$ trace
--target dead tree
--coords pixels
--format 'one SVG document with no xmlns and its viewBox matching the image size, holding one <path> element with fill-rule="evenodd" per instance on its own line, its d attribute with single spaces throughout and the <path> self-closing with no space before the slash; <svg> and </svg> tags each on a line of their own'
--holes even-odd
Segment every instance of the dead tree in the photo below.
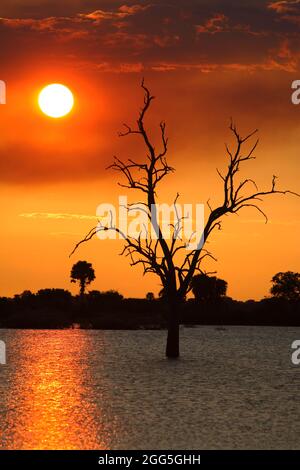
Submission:
<svg viewBox="0 0 300 470">
<path fill-rule="evenodd" d="M 125 124 L 125 131 L 119 134 L 121 137 L 135 135 L 141 137 L 146 149 L 146 156 L 142 162 L 129 159 L 126 163 L 116 157 L 110 168 L 119 172 L 125 177 L 125 182 L 119 183 L 121 187 L 131 190 L 139 191 L 143 196 L 143 201 L 128 205 L 127 211 L 139 209 L 145 212 L 151 224 L 155 231 L 156 237 L 152 237 L 150 233 L 144 240 L 141 236 L 133 237 L 124 233 L 112 222 L 105 224 L 101 222 L 88 233 L 85 238 L 76 245 L 72 253 L 83 243 L 88 241 L 96 235 L 99 231 L 114 230 L 124 239 L 125 244 L 122 253 L 130 257 L 132 267 L 141 264 L 145 273 L 154 273 L 159 276 L 168 305 L 168 330 L 166 352 L 168 358 L 179 358 L 179 337 L 180 307 L 191 288 L 191 282 L 194 275 L 203 271 L 201 268 L 204 257 L 213 257 L 205 248 L 205 244 L 213 231 L 221 228 L 221 218 L 228 214 L 237 213 L 245 207 L 251 207 L 260 212 L 267 222 L 267 216 L 258 204 L 262 201 L 262 197 L 273 194 L 297 194 L 288 190 L 284 191 L 276 190 L 276 177 L 273 176 L 269 190 L 259 191 L 256 184 L 252 179 L 237 180 L 237 175 L 242 165 L 255 158 L 254 153 L 258 143 L 258 138 L 245 153 L 244 144 L 250 140 L 256 134 L 257 130 L 244 137 L 239 134 L 234 123 L 230 123 L 230 128 L 235 140 L 235 147 L 232 151 L 226 144 L 226 151 L 229 159 L 228 166 L 224 174 L 217 170 L 218 174 L 223 182 L 223 199 L 218 207 L 214 208 L 207 202 L 210 212 L 206 222 L 202 236 L 202 244 L 195 249 L 186 251 L 188 243 L 180 237 L 183 222 L 182 217 L 178 216 L 172 225 L 172 235 L 169 240 L 164 236 L 156 210 L 157 190 L 160 183 L 169 174 L 175 170 L 167 162 L 168 139 L 166 135 L 166 129 L 165 122 L 160 122 L 161 148 L 157 151 L 145 126 L 145 116 L 154 98 L 143 81 L 141 85 L 144 93 L 144 102 L 137 120 L 137 126 L 133 128 Z M 254 188 L 256 192 L 249 192 L 250 186 Z M 178 197 L 178 193 L 174 202 L 175 207 Z"/>
</svg>

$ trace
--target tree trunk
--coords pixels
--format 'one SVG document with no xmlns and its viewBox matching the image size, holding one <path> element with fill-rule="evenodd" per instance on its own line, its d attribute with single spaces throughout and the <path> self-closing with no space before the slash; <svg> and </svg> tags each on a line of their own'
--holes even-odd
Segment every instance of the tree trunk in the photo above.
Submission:
<svg viewBox="0 0 300 470">
<path fill-rule="evenodd" d="M 179 349 L 179 306 L 176 301 L 170 303 L 169 307 L 168 328 L 167 340 L 166 351 L 166 356 L 171 359 L 176 359 L 180 356 Z"/>
<path fill-rule="evenodd" d="M 83 298 L 85 290 L 85 282 L 84 280 L 80 280 L 80 297 Z"/>
</svg>

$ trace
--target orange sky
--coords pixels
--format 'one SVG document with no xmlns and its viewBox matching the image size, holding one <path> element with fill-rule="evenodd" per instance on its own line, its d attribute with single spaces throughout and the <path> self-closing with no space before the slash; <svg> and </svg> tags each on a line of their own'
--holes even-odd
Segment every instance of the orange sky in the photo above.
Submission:
<svg viewBox="0 0 300 470">
<path fill-rule="evenodd" d="M 141 278 L 141 268 L 130 268 L 127 259 L 119 256 L 121 242 L 95 240 L 84 246 L 69 260 L 68 255 L 76 242 L 93 226 L 96 207 L 103 202 L 116 202 L 120 192 L 119 175 L 105 170 L 114 156 L 142 158 L 142 148 L 134 136 L 121 139 L 116 135 L 124 122 L 133 123 L 143 99 L 139 84 L 143 75 L 156 98 L 147 122 L 157 138 L 156 126 L 162 118 L 166 120 L 170 140 L 168 161 L 177 171 L 164 181 L 160 202 L 172 202 L 178 190 L 184 202 L 219 202 L 221 195 L 221 183 L 215 170 L 225 168 L 224 141 L 231 141 L 228 125 L 231 115 L 243 133 L 259 127 L 260 142 L 255 160 L 248 164 L 244 176 L 255 178 L 260 188 L 269 188 L 273 173 L 279 177 L 278 186 L 299 192 L 299 106 L 291 105 L 291 81 L 300 79 L 299 60 L 299 42 L 300 4 L 296 1 L 285 2 L 245 1 L 243 7 L 235 1 L 191 1 L 183 2 L 109 2 L 101 1 L 53 2 L 32 1 L 0 2 L 1 79 L 7 83 L 7 105 L 0 105 L 0 166 L 2 213 L 0 256 L 2 267 L 0 295 L 12 295 L 27 289 L 34 291 L 48 287 L 76 288 L 68 281 L 72 263 L 84 258 L 94 265 L 97 277 L 92 288 L 103 290 L 113 288 L 128 296 L 144 296 L 147 291 L 160 291 L 159 281 L 152 274 Z M 239 299 L 260 298 L 268 294 L 271 277 L 278 271 L 290 270 L 299 271 L 299 200 L 294 197 L 271 196 L 263 206 L 269 217 L 267 226 L 257 212 L 251 209 L 224 221 L 222 232 L 215 232 L 208 247 L 218 259 L 218 263 L 210 262 L 202 267 L 229 281 L 228 295 Z M 56 120 L 43 116 L 37 105 L 37 96 L 43 85 L 58 81 L 70 87 L 75 96 L 75 108 L 69 116 Z"/>
</svg>

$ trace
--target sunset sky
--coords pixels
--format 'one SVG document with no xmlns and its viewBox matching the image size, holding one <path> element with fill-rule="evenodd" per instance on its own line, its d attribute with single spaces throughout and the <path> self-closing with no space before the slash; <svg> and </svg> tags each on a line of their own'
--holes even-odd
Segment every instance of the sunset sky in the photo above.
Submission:
<svg viewBox="0 0 300 470">
<path fill-rule="evenodd" d="M 116 289 L 126 296 L 144 296 L 147 291 L 160 291 L 159 279 L 151 275 L 142 278 L 142 268 L 131 268 L 126 258 L 119 256 L 122 242 L 95 240 L 81 247 L 72 258 L 68 257 L 75 244 L 95 223 L 96 207 L 103 202 L 117 203 L 119 194 L 127 194 L 117 184 L 121 176 L 106 169 L 114 157 L 143 159 L 143 149 L 137 137 L 118 138 L 123 122 L 130 124 L 135 122 L 143 97 L 140 85 L 142 76 L 156 97 L 147 122 L 156 139 L 159 121 L 166 120 L 169 139 L 169 162 L 177 170 L 164 181 L 160 195 L 160 202 L 172 202 L 178 191 L 182 202 L 205 203 L 209 197 L 212 205 L 221 201 L 222 185 L 215 168 L 224 169 L 227 161 L 223 142 L 233 143 L 228 127 L 231 115 L 242 134 L 258 128 L 260 141 L 255 160 L 249 163 L 241 176 L 255 179 L 260 189 L 270 189 L 273 174 L 278 176 L 278 188 L 299 191 L 300 147 L 300 107 L 291 103 L 291 82 L 300 78 L 300 0 L 284 1 L 244 0 L 125 1 L 79 0 L 0 0 L 0 78 L 7 84 L 7 105 L 0 105 L 0 164 L 2 221 L 0 246 L 1 272 L 0 296 L 51 287 L 65 288 L 77 292 L 69 277 L 72 264 L 81 259 L 91 262 L 96 270 L 96 280 L 90 287 L 101 290 Z M 269 293 L 271 277 L 278 271 L 299 271 L 300 250 L 299 237 L 300 233 L 299 198 L 274 195 L 265 200 L 262 206 L 269 217 L 268 225 L 256 210 L 246 209 L 238 216 L 226 217 L 221 231 L 213 234 L 208 247 L 219 261 L 206 263 L 203 268 L 228 281 L 228 295 L 238 299 L 261 298 Z M 75 104 L 70 114 L 62 119 L 52 119 L 43 114 L 37 105 L 38 93 L 49 83 L 63 83 L 74 92 Z"/>
</svg>

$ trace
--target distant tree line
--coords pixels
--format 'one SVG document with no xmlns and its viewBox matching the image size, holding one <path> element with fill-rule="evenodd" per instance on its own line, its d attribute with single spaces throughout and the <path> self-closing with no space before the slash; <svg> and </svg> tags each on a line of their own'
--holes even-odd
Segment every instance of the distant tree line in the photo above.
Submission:
<svg viewBox="0 0 300 470">
<path fill-rule="evenodd" d="M 145 299 L 124 298 L 120 293 L 114 290 L 103 292 L 92 290 L 86 293 L 86 288 L 95 278 L 95 272 L 90 263 L 80 261 L 71 270 L 71 281 L 79 281 L 79 295 L 73 296 L 69 291 L 62 289 L 41 289 L 35 294 L 27 290 L 11 298 L 0 297 L 0 328 L 85 328 L 114 329 L 165 328 L 167 324 L 167 314 L 168 310 L 163 289 L 157 299 L 151 291 L 147 293 Z M 180 323 L 191 326 L 199 324 L 224 325 L 281 325 L 300 326 L 300 274 L 290 271 L 277 273 L 272 279 L 271 297 L 258 301 L 251 300 L 245 301 L 237 301 L 227 296 L 227 282 L 214 276 L 199 274 L 193 277 L 192 284 L 193 299 L 188 299 L 183 303 L 180 313 Z"/>
</svg>

